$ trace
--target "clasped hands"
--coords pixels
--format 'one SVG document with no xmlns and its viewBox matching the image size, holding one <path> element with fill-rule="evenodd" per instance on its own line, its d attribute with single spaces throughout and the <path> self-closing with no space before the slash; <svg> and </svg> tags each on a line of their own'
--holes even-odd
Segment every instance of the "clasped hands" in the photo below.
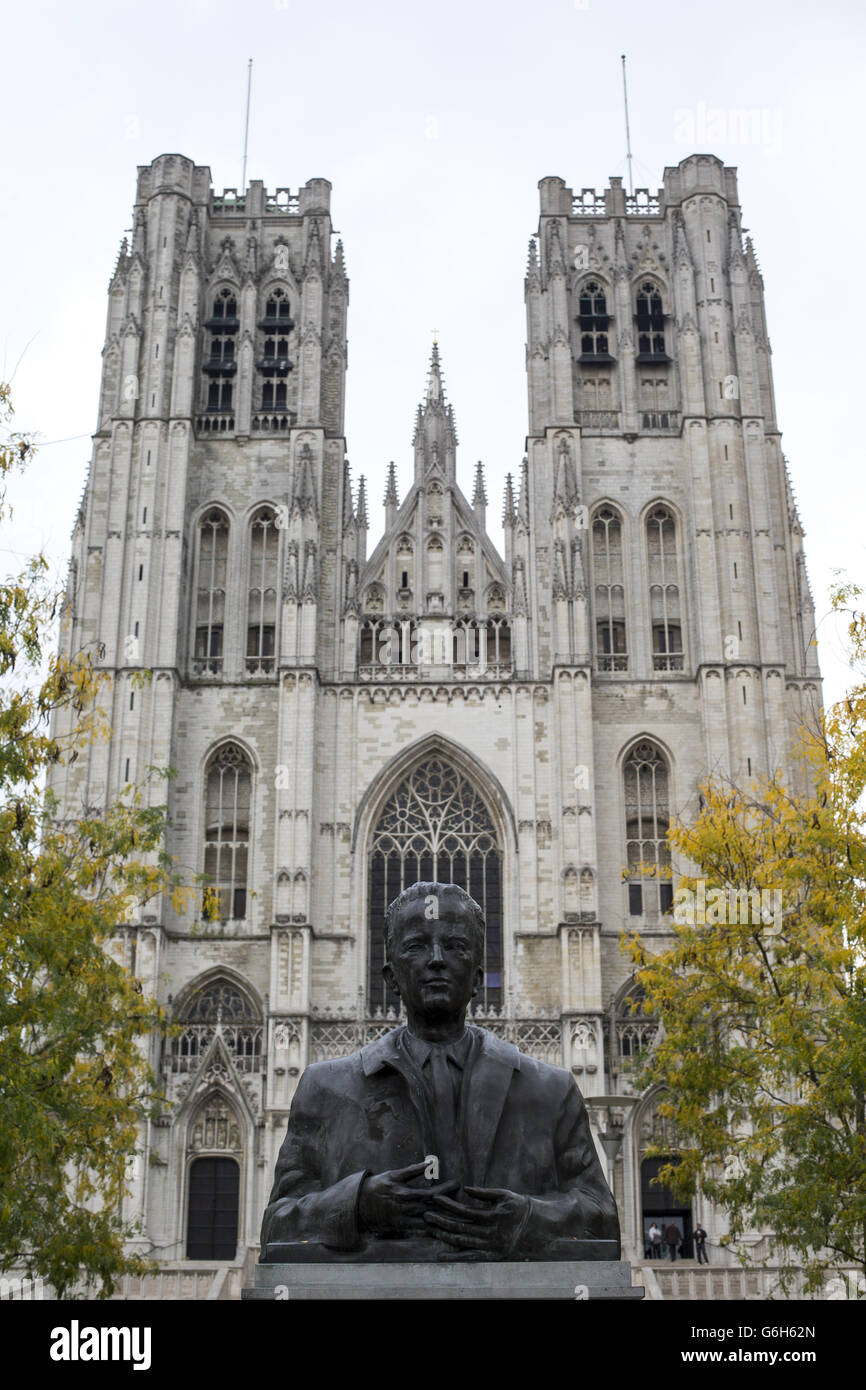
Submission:
<svg viewBox="0 0 866 1390">
<path fill-rule="evenodd" d="M 470 1205 L 452 1196 L 461 1186 L 456 1180 L 421 1188 L 410 1185 L 423 1174 L 427 1165 L 425 1160 L 404 1168 L 365 1177 L 360 1190 L 358 1216 L 362 1231 L 383 1236 L 431 1235 L 449 1245 L 448 1259 L 501 1259 L 510 1253 L 528 1214 L 530 1198 L 501 1188 L 462 1187 L 463 1194 L 481 1205 Z"/>
</svg>

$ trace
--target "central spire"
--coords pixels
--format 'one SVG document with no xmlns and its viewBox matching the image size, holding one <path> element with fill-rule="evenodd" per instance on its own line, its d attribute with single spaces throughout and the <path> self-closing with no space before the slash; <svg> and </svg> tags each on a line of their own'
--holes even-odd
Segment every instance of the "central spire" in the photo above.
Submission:
<svg viewBox="0 0 866 1390">
<path fill-rule="evenodd" d="M 446 403 L 438 341 L 434 339 L 428 375 L 425 399 L 418 408 L 413 444 L 415 449 L 415 481 L 423 485 L 431 470 L 437 470 L 445 482 L 454 482 L 456 478 L 456 454 L 457 436 L 452 406 Z"/>
<path fill-rule="evenodd" d="M 442 401 L 444 394 L 441 377 L 441 368 L 438 345 L 438 341 L 434 338 L 428 379 L 427 394 L 427 403 L 432 404 Z"/>
</svg>

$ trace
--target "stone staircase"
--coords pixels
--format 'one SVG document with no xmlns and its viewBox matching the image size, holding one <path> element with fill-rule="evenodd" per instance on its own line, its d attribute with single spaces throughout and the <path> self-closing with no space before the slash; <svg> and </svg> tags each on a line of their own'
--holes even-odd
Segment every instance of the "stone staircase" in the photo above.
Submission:
<svg viewBox="0 0 866 1390">
<path fill-rule="evenodd" d="M 154 1273 L 143 1276 L 124 1276 L 113 1296 L 113 1300 L 232 1301 L 240 1299 L 242 1288 L 253 1281 L 253 1268 L 258 1257 L 258 1247 L 251 1247 L 231 1262 L 205 1261 L 198 1265 L 183 1261 L 164 1263 Z"/>
<path fill-rule="evenodd" d="M 807 1294 L 804 1289 L 804 1279 L 797 1274 L 786 1292 L 778 1286 L 782 1267 L 775 1265 L 748 1269 L 738 1265 L 700 1265 L 695 1261 L 684 1260 L 675 1262 L 659 1261 L 644 1263 L 633 1268 L 633 1282 L 645 1286 L 647 1299 L 670 1301 L 708 1301 L 822 1298 L 828 1295 L 820 1293 Z"/>
</svg>

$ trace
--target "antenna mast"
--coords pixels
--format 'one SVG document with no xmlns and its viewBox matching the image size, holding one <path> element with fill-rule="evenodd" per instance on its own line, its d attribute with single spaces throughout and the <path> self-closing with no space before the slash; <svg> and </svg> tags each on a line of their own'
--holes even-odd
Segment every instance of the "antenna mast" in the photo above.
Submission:
<svg viewBox="0 0 866 1390">
<path fill-rule="evenodd" d="M 630 196 L 633 195 L 632 162 L 632 157 L 630 139 L 627 86 L 626 69 L 626 54 L 621 55 L 622 66 L 625 119 L 627 142 L 627 160 L 628 170 L 629 192 Z"/>
<path fill-rule="evenodd" d="M 246 104 L 245 127 L 241 194 L 244 195 L 246 190 L 246 179 L 249 125 L 250 107 L 251 83 L 253 61 L 251 57 L 248 62 L 248 79 Z"/>
</svg>

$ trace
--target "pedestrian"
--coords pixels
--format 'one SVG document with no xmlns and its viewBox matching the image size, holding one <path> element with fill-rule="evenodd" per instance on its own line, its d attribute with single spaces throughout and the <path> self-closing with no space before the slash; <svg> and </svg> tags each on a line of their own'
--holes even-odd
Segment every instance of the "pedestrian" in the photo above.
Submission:
<svg viewBox="0 0 866 1390">
<path fill-rule="evenodd" d="M 676 1259 L 676 1254 L 682 1238 L 679 1228 L 671 1221 L 664 1230 L 664 1240 L 668 1246 L 670 1259 L 673 1263 Z"/>
<path fill-rule="evenodd" d="M 650 1248 L 650 1259 L 662 1259 L 662 1254 L 661 1250 L 662 1232 L 654 1220 L 649 1229 L 648 1236 Z"/>
<path fill-rule="evenodd" d="M 696 1256 L 698 1263 L 709 1263 L 706 1250 L 707 1232 L 699 1223 L 694 1231 L 694 1239 Z"/>
</svg>

